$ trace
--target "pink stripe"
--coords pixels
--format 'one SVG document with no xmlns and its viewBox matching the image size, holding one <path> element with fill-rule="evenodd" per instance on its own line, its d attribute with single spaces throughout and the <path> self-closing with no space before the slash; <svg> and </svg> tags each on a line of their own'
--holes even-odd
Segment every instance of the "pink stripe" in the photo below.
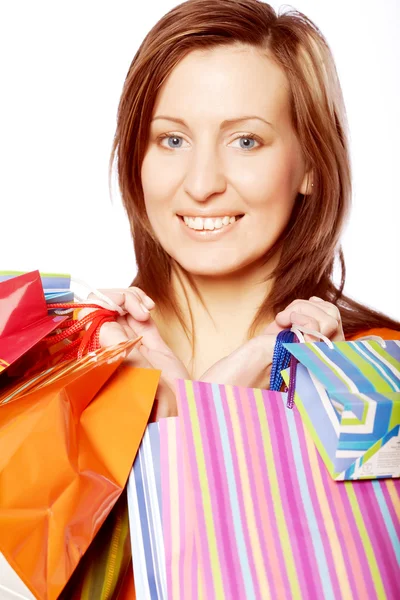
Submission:
<svg viewBox="0 0 400 600">
<path fill-rule="evenodd" d="M 347 572 L 352 590 L 354 590 L 354 599 L 360 599 L 369 598 L 368 590 L 374 588 L 373 583 L 371 578 L 368 564 L 363 546 L 354 517 L 343 482 L 335 482 L 330 476 L 319 454 L 317 456 L 319 469 L 327 498 L 331 514 L 335 524 L 337 533 L 340 540 L 342 550 L 348 566 Z"/>
<path fill-rule="evenodd" d="M 241 526 L 246 547 L 246 554 L 249 566 L 255 594 L 257 598 L 257 584 L 258 582 L 257 573 L 254 561 L 253 549 L 247 524 L 247 518 L 246 507 L 244 501 L 243 488 L 244 482 L 241 478 L 239 465 L 239 461 L 237 457 L 237 448 L 233 431 L 232 419 L 228 404 L 226 397 L 226 388 L 220 385 L 220 390 L 226 423 L 228 430 L 228 434 L 232 457 L 232 462 L 235 479 L 235 490 L 238 501 L 241 520 Z M 236 405 L 240 404 L 240 399 L 237 388 L 233 388 L 233 393 Z M 241 432 L 243 437 L 243 427 L 240 427 Z M 232 506 L 232 498 L 231 501 L 230 506 Z"/>
<path fill-rule="evenodd" d="M 190 515 L 194 521 L 198 560 L 202 563 L 202 569 L 204 573 L 212 573 L 206 533 L 206 528 L 205 517 L 202 502 L 202 492 L 198 473 L 195 450 L 195 444 L 192 433 L 191 421 L 189 411 L 188 401 L 186 397 L 185 382 L 178 379 L 177 388 L 178 413 L 180 417 L 179 422 L 179 429 L 185 443 L 186 450 L 185 454 L 187 467 L 186 471 L 190 476 L 187 484 L 192 486 L 194 503 L 192 508 L 195 513 Z M 212 600 L 213 596 L 213 585 L 210 590 L 205 588 L 206 595 L 207 593 Z M 191 382 L 197 398 L 195 386 L 195 382 Z M 206 586 L 206 579 L 204 583 Z"/>
<path fill-rule="evenodd" d="M 296 542 L 293 546 L 295 563 L 301 583 L 301 589 L 309 591 L 310 597 L 319 598 L 323 593 L 321 586 L 317 587 L 317 584 L 313 577 L 314 573 L 319 577 L 315 567 L 316 562 L 310 542 L 310 533 L 307 526 L 307 519 L 304 509 L 299 486 L 297 473 L 295 466 L 293 452 L 290 442 L 290 434 L 286 418 L 281 419 L 283 410 L 287 410 L 279 394 L 273 402 L 266 403 L 270 413 L 270 419 L 274 426 L 270 428 L 271 434 L 271 439 L 280 486 L 282 502 L 286 516 L 291 516 L 287 520 L 290 539 Z M 304 542 L 299 549 L 298 545 L 300 541 Z M 289 448 L 285 445 L 287 440 Z"/>
<path fill-rule="evenodd" d="M 235 542 L 233 528 L 227 515 L 231 514 L 229 502 L 229 492 L 224 461 L 217 414 L 215 408 L 211 385 L 202 385 L 195 383 L 199 394 L 195 394 L 198 400 L 197 407 L 201 429 L 201 434 L 211 497 L 218 551 L 220 561 L 222 578 L 224 586 L 224 593 L 229 597 L 233 597 L 240 584 L 237 579 L 241 572 L 237 552 L 237 546 Z M 208 576 L 213 580 L 211 571 Z"/>
<path fill-rule="evenodd" d="M 235 396 L 237 401 L 238 417 L 241 427 L 243 440 L 245 449 L 250 449 L 245 452 L 246 468 L 248 474 L 256 526 L 258 531 L 264 569 L 267 574 L 267 579 L 271 588 L 271 595 L 274 596 L 272 586 L 273 582 L 282 584 L 282 580 L 279 576 L 278 564 L 275 556 L 273 552 L 268 552 L 267 538 L 271 538 L 271 531 L 267 524 L 269 524 L 269 518 L 266 512 L 265 498 L 263 492 L 263 485 L 260 461 L 261 455 L 258 453 L 255 427 L 257 414 L 256 404 L 253 393 L 250 389 L 240 388 L 234 388 Z M 258 597 L 262 599 L 263 591 L 260 586 L 261 584 L 257 577 L 256 581 L 258 585 Z M 275 571 L 279 577 L 274 576 L 274 570 L 271 566 L 271 562 L 275 567 Z"/>
<path fill-rule="evenodd" d="M 396 532 L 398 538 L 400 538 L 400 522 L 397 516 L 388 488 L 386 480 L 382 480 L 381 488 L 393 523 L 394 528 Z"/>
<path fill-rule="evenodd" d="M 178 496 L 179 508 L 178 506 L 180 521 L 180 539 L 179 572 L 178 574 L 180 586 L 180 592 L 181 598 L 186 598 L 185 590 L 187 577 L 188 568 L 190 574 L 190 557 L 188 556 L 187 539 L 188 533 L 187 529 L 188 525 L 188 520 L 186 516 L 185 504 L 184 500 L 185 496 L 184 467 L 183 442 L 180 434 L 176 431 L 175 436 L 176 441 L 177 463 L 177 474 L 179 495 Z"/>
<path fill-rule="evenodd" d="M 161 479 L 162 501 L 162 515 L 163 533 L 166 562 L 166 567 L 167 587 L 168 597 L 172 597 L 171 551 L 172 549 L 171 524 L 170 511 L 171 510 L 170 499 L 169 471 L 168 448 L 168 444 L 167 421 L 161 420 L 159 425 L 160 435 L 160 461 Z"/>
<path fill-rule="evenodd" d="M 303 467 L 304 469 L 312 504 L 314 511 L 324 550 L 330 576 L 335 599 L 341 597 L 341 590 L 337 574 L 330 541 L 323 513 L 322 513 L 315 485 L 307 448 L 305 438 L 304 426 L 299 413 L 295 406 L 294 409 L 295 424 L 299 440 L 301 451 Z M 334 526 L 331 513 L 329 516 L 329 525 Z"/>
<path fill-rule="evenodd" d="M 391 541 L 388 535 L 386 528 L 373 487 L 372 481 L 364 481 L 354 485 L 354 489 L 368 534 L 374 553 L 384 588 L 389 597 L 398 597 L 400 589 L 397 584 L 397 580 L 399 576 L 399 569 Z"/>
<path fill-rule="evenodd" d="M 260 493 L 260 513 L 262 522 L 266 532 L 265 539 L 268 555 L 272 565 L 272 574 L 271 583 L 274 582 L 275 588 L 275 596 L 271 585 L 271 594 L 272 598 L 291 598 L 291 589 L 284 557 L 278 528 L 275 519 L 275 514 L 268 474 L 268 466 L 265 459 L 265 453 L 260 421 L 254 399 L 254 409 L 250 414 L 252 421 L 253 430 L 256 447 L 257 465 L 260 469 L 260 482 L 262 487 Z M 263 393 L 264 404 L 269 401 L 266 393 Z M 254 398 L 253 393 L 249 390 L 249 394 Z"/>
<path fill-rule="evenodd" d="M 256 575 L 248 529 L 246 523 L 246 515 L 243 502 L 242 485 L 241 481 L 236 449 L 233 433 L 232 422 L 227 400 L 225 386 L 218 385 L 224 414 L 224 420 L 228 434 L 228 440 L 232 462 L 231 462 L 235 483 L 235 489 L 233 493 L 236 493 L 241 519 L 240 525 L 242 530 L 246 548 L 246 554 L 249 564 L 253 584 L 256 579 Z M 235 549 L 235 562 L 232 569 L 237 569 L 239 577 L 240 587 L 240 593 L 236 592 L 233 586 L 234 594 L 226 597 L 234 597 L 245 598 L 246 594 L 243 577 L 243 571 L 238 552 L 238 545 L 232 519 L 225 522 L 226 529 L 229 530 L 232 536 L 232 544 Z M 227 514 L 232 515 L 232 499 L 228 486 L 226 492 L 229 505 Z"/>
</svg>

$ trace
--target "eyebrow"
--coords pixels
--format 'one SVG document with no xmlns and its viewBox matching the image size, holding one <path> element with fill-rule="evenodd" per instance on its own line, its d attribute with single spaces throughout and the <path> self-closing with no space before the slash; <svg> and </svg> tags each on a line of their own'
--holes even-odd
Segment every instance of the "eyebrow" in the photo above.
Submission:
<svg viewBox="0 0 400 600">
<path fill-rule="evenodd" d="M 241 121 L 254 120 L 259 120 L 263 122 L 274 129 L 274 127 L 271 123 L 260 117 L 255 115 L 251 115 L 247 116 L 243 116 L 235 118 L 229 119 L 224 120 L 221 124 L 221 129 L 225 128 L 225 127 Z M 158 115 L 151 120 L 154 121 L 161 119 L 172 121 L 180 124 L 188 128 L 187 124 L 184 120 L 174 117 L 163 115 Z"/>
</svg>

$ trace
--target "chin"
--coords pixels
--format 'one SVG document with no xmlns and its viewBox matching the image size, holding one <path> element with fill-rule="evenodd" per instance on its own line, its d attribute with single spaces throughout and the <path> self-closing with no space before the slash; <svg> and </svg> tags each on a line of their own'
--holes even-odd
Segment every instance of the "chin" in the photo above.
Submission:
<svg viewBox="0 0 400 600">
<path fill-rule="evenodd" d="M 230 275 L 243 269 L 247 266 L 247 264 L 239 263 L 226 263 L 226 264 L 216 261 L 218 260 L 200 262 L 197 260 L 189 261 L 191 260 L 179 260 L 178 257 L 174 257 L 179 266 L 191 275 L 201 277 L 222 277 Z"/>
</svg>

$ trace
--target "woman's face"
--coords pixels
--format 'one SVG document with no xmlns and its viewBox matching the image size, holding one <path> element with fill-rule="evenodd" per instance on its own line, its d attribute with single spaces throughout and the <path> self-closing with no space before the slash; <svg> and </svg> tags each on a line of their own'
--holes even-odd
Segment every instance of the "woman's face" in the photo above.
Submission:
<svg viewBox="0 0 400 600">
<path fill-rule="evenodd" d="M 194 275 L 225 275 L 242 269 L 258 261 L 274 243 L 287 225 L 297 193 L 306 193 L 307 177 L 303 156 L 290 121 L 287 80 L 282 70 L 268 58 L 252 47 L 239 45 L 192 52 L 177 65 L 159 91 L 153 114 L 148 145 L 142 166 L 141 175 L 146 209 L 150 223 L 163 249 L 186 270 Z"/>
</svg>

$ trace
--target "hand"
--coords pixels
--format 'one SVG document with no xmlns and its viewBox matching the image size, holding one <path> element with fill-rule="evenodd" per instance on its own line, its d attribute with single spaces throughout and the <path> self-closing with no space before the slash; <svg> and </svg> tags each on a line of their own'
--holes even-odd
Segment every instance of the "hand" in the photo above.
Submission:
<svg viewBox="0 0 400 600">
<path fill-rule="evenodd" d="M 251 339 L 229 355 L 220 360 L 207 370 L 200 378 L 201 381 L 239 386 L 253 388 L 260 388 L 269 389 L 270 374 L 274 349 L 276 340 L 276 334 L 268 334 L 265 329 L 261 334 Z"/>
<path fill-rule="evenodd" d="M 102 347 L 113 345 L 124 341 L 142 336 L 142 340 L 135 347 L 127 357 L 126 361 L 136 367 L 145 368 L 152 368 L 162 371 L 156 395 L 156 400 L 152 415 L 151 420 L 177 415 L 177 406 L 175 392 L 175 379 L 179 378 L 186 379 L 190 378 L 185 366 L 173 353 L 162 339 L 154 322 L 151 317 L 150 312 L 155 306 L 154 302 L 141 290 L 137 286 L 124 290 L 100 290 L 108 297 L 125 311 L 125 315 L 117 317 L 116 321 L 103 324 L 100 330 L 99 340 Z M 95 309 L 84 309 L 79 314 L 80 318 Z M 98 298 L 91 293 L 88 299 L 97 304 Z"/>
<path fill-rule="evenodd" d="M 200 380 L 210 382 L 249 387 L 269 389 L 269 383 L 272 360 L 277 334 L 281 331 L 289 328 L 293 325 L 301 325 L 308 329 L 320 332 L 326 336 L 332 341 L 341 341 L 345 339 L 339 310 L 335 305 L 312 296 L 309 301 L 303 300 L 295 300 L 283 311 L 277 314 L 275 320 L 262 330 L 261 334 L 244 344 L 228 356 L 217 362 L 203 374 Z M 308 334 L 304 334 L 305 340 L 310 342 L 322 340 Z"/>
<path fill-rule="evenodd" d="M 307 300 L 296 300 L 289 304 L 287 308 L 276 315 L 275 320 L 268 328 L 268 332 L 278 332 L 282 330 L 290 328 L 294 325 L 304 326 L 305 328 L 320 332 L 332 341 L 344 341 L 345 338 L 339 309 L 333 304 L 314 296 Z M 318 338 L 308 334 L 304 334 L 305 341 L 309 342 L 318 341 L 322 341 Z"/>
</svg>

